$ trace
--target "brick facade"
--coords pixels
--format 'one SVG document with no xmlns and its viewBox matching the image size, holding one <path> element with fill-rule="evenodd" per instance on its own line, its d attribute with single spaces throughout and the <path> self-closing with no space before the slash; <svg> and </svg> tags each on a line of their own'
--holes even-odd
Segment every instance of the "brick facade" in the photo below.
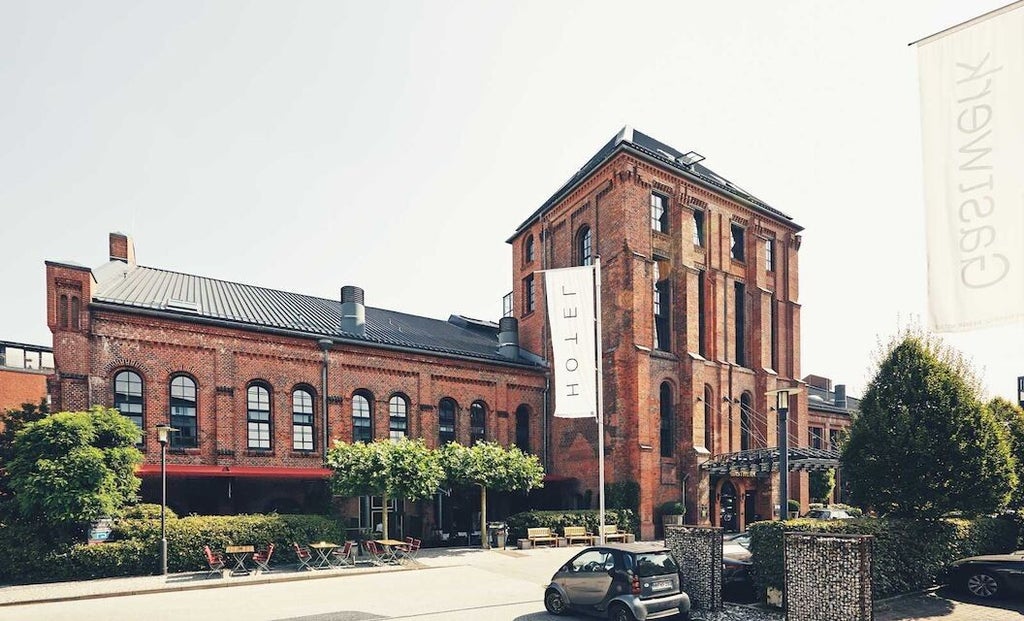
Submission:
<svg viewBox="0 0 1024 621">
<path fill-rule="evenodd" d="M 640 484 L 640 518 L 643 538 L 655 535 L 655 508 L 664 501 L 685 499 L 688 523 L 721 525 L 721 490 L 727 482 L 738 491 L 738 529 L 758 517 L 770 519 L 777 502 L 777 477 L 738 477 L 713 479 L 698 467 L 709 456 L 741 450 L 740 398 L 750 398 L 751 448 L 777 445 L 776 422 L 767 391 L 799 385 L 798 226 L 788 220 L 734 199 L 652 160 L 621 149 L 524 224 L 512 239 L 515 310 L 524 347 L 536 352 L 550 352 L 541 275 L 535 275 L 535 311 L 526 313 L 524 285 L 536 270 L 580 265 L 580 232 L 587 226 L 591 232 L 593 253 L 601 257 L 606 475 L 608 482 L 632 480 Z M 579 479 L 581 489 L 597 491 L 596 425 L 590 421 L 555 419 L 551 422 L 552 471 Z M 670 345 L 655 349 L 654 275 L 668 283 Z M 661 386 L 668 385 L 672 401 L 672 457 L 660 456 Z M 795 397 L 790 412 L 791 445 L 806 445 L 806 403 Z M 736 283 L 742 283 L 746 358 L 738 363 L 736 347 Z M 667 199 L 667 232 L 652 230 L 651 193 Z M 730 233 L 733 222 L 744 229 L 745 262 L 730 258 Z M 807 475 L 791 474 L 791 495 L 807 504 Z M 704 212 L 704 246 L 694 243 L 694 209 Z M 705 446 L 705 394 L 710 395 L 710 444 Z M 774 240 L 774 269 L 766 269 L 766 240 Z M 700 289 L 703 285 L 704 343 L 700 343 Z M 533 261 L 528 260 L 527 244 L 534 245 Z M 776 329 L 774 354 L 771 331 Z"/>
</svg>

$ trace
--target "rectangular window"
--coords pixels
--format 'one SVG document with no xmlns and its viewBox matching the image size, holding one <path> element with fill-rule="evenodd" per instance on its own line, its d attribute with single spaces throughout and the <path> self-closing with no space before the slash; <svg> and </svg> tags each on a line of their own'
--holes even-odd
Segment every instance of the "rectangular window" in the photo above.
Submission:
<svg viewBox="0 0 1024 621">
<path fill-rule="evenodd" d="M 739 261 L 745 261 L 745 245 L 744 241 L 745 231 L 743 227 L 735 223 L 731 223 L 731 238 L 730 255 L 732 259 Z"/>
<path fill-rule="evenodd" d="M 531 313 L 535 310 L 535 300 L 534 275 L 530 274 L 524 281 L 524 315 Z"/>
<path fill-rule="evenodd" d="M 821 427 L 809 427 L 809 439 L 810 447 L 816 449 L 822 449 L 823 435 L 823 431 Z"/>
<path fill-rule="evenodd" d="M 5 366 L 13 368 L 25 368 L 25 352 L 23 349 L 15 347 L 7 346 L 6 349 Z"/>
<path fill-rule="evenodd" d="M 840 446 L 840 430 L 836 429 L 829 429 L 829 448 L 833 450 L 839 450 Z"/>
<path fill-rule="evenodd" d="M 314 451 L 314 440 L 313 427 L 314 415 L 312 394 L 304 390 L 296 390 L 293 394 L 293 449 L 297 451 Z"/>
<path fill-rule="evenodd" d="M 734 331 L 735 337 L 735 363 L 741 366 L 747 366 L 746 355 L 745 313 L 745 285 L 739 281 L 734 284 L 734 305 L 735 327 Z"/>
<path fill-rule="evenodd" d="M 668 221 L 667 198 L 653 192 L 650 199 L 651 207 L 651 224 L 652 230 L 664 233 L 668 233 Z"/>
<path fill-rule="evenodd" d="M 42 368 L 47 369 L 54 369 L 55 365 L 53 356 L 52 352 L 42 352 Z M 0 358 L 0 366 L 3 366 L 2 358 Z"/>
<path fill-rule="evenodd" d="M 654 298 L 655 344 L 656 349 L 669 352 L 671 348 L 670 335 L 670 283 L 667 279 L 659 282 L 655 285 Z"/>
<path fill-rule="evenodd" d="M 695 246 L 705 247 L 705 212 L 701 210 L 694 210 L 693 215 L 693 222 L 694 226 L 693 237 L 693 242 Z"/>
<path fill-rule="evenodd" d="M 775 240 L 771 239 L 767 239 L 765 247 L 766 271 L 775 271 Z"/>
<path fill-rule="evenodd" d="M 513 316 L 513 293 L 511 292 L 504 296 L 502 301 L 503 311 L 502 317 L 509 317 Z"/>
<path fill-rule="evenodd" d="M 697 279 L 698 309 L 698 352 L 702 357 L 707 357 L 707 332 L 706 305 L 705 282 L 706 276 L 704 271 L 699 271 Z"/>
</svg>

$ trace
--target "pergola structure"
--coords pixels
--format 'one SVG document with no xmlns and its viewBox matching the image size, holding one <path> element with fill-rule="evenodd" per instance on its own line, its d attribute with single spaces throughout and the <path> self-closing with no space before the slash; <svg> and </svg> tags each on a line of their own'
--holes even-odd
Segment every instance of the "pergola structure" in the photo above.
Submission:
<svg viewBox="0 0 1024 621">
<path fill-rule="evenodd" d="M 746 476 L 750 476 L 779 470 L 780 451 L 778 447 L 759 448 L 717 455 L 699 466 L 712 474 Z M 788 447 L 788 471 L 817 471 L 839 468 L 839 451 L 806 447 Z"/>
</svg>

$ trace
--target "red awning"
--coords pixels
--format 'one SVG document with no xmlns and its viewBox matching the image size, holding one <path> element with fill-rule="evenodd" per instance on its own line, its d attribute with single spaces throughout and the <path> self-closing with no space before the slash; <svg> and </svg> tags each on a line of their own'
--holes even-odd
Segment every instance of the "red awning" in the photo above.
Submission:
<svg viewBox="0 0 1024 621">
<path fill-rule="evenodd" d="M 263 467 L 241 466 L 168 464 L 166 468 L 167 476 L 176 478 L 189 477 L 203 478 L 216 477 L 314 479 L 326 479 L 331 476 L 332 470 L 325 468 Z M 137 469 L 136 474 L 141 477 L 159 477 L 161 472 L 159 464 L 144 464 Z"/>
</svg>

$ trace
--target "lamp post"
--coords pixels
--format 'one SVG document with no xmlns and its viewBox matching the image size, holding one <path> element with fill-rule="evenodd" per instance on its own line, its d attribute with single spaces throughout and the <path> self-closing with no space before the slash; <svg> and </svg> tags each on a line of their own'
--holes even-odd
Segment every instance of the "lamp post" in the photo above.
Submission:
<svg viewBox="0 0 1024 621">
<path fill-rule="evenodd" d="M 168 571 L 167 566 L 167 547 L 165 514 L 166 508 L 166 448 L 169 440 L 170 432 L 180 431 L 165 423 L 156 426 L 158 436 L 158 440 L 161 446 L 161 512 L 160 516 L 161 528 L 160 563 L 162 575 L 167 575 Z"/>
<path fill-rule="evenodd" d="M 778 430 L 780 485 L 780 519 L 785 521 L 788 517 L 788 501 L 789 497 L 788 482 L 788 423 L 789 393 L 783 389 L 776 394 L 776 408 L 778 416 Z"/>
</svg>

